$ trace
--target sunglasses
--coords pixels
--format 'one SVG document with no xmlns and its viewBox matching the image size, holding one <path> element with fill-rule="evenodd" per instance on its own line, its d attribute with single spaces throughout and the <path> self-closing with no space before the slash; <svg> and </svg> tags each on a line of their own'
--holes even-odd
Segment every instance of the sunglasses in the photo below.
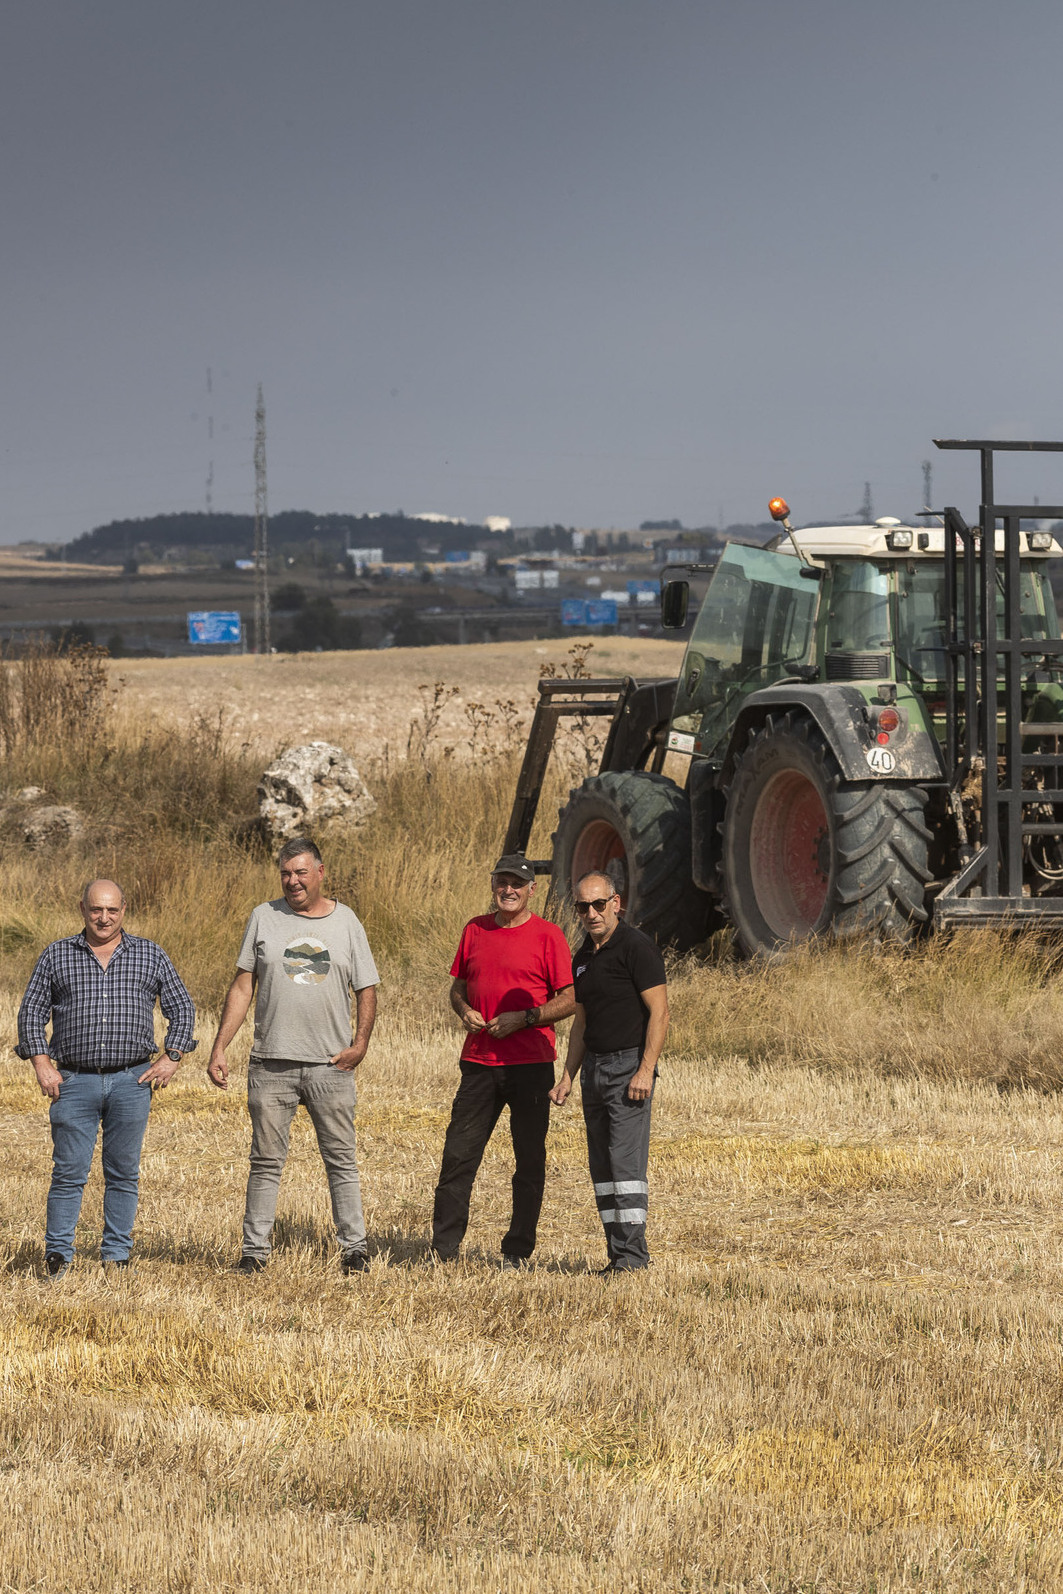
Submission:
<svg viewBox="0 0 1063 1594">
<path fill-rule="evenodd" d="M 578 900 L 573 903 L 578 916 L 586 916 L 590 909 L 594 909 L 596 913 L 601 914 L 609 902 L 614 899 L 610 897 L 583 901 Z"/>
</svg>

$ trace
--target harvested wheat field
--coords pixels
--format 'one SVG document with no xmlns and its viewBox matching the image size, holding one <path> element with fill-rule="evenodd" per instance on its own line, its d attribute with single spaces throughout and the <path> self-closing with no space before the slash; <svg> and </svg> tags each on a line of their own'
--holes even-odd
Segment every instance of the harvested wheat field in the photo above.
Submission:
<svg viewBox="0 0 1063 1594">
<path fill-rule="evenodd" d="M 495 716 L 510 703 L 523 721 L 529 719 L 536 699 L 536 681 L 543 666 L 571 667 L 570 645 L 561 640 L 319 654 L 123 660 L 112 665 L 112 675 L 126 683 L 138 709 L 165 716 L 193 712 L 212 717 L 223 710 L 239 738 L 250 742 L 256 754 L 270 754 L 278 743 L 324 738 L 344 745 L 356 759 L 404 752 L 411 726 L 423 723 L 426 689 L 441 681 L 449 690 L 437 725 L 440 746 L 466 753 L 478 719 L 472 704 Z M 682 654 L 681 645 L 671 641 L 609 637 L 594 641 L 587 657 L 588 673 L 603 676 L 632 675 L 649 678 L 676 674 Z"/>
<path fill-rule="evenodd" d="M 373 1265 L 365 1275 L 339 1276 L 323 1174 L 309 1123 L 297 1118 L 269 1270 L 235 1276 L 249 1133 L 242 1088 L 245 1030 L 227 1095 L 208 1086 L 201 1068 L 248 906 L 274 892 L 272 863 L 240 837 L 261 763 L 195 717 L 210 712 L 193 664 L 111 699 L 101 686 L 80 743 L 20 734 L 17 695 L 7 722 L 4 790 L 34 782 L 87 813 L 87 834 L 66 852 L 26 860 L 11 797 L 0 814 L 8 888 L 0 915 L 0 1029 L 11 1044 L 19 991 L 41 943 L 77 927 L 71 905 L 86 874 L 115 872 L 131 893 L 130 927 L 166 944 L 201 1007 L 202 1050 L 156 1100 L 146 1142 L 133 1271 L 105 1276 L 97 1261 L 101 1217 L 98 1167 L 86 1193 L 76 1266 L 57 1282 L 43 1276 L 40 1241 L 50 1156 L 46 1108 L 27 1066 L 6 1053 L 0 1085 L 6 1155 L 0 1173 L 0 1252 L 5 1276 L 0 1404 L 0 1590 L 85 1591 L 506 1591 L 939 1591 L 1056 1590 L 1063 1581 L 1063 1105 L 1063 973 L 1059 948 L 974 934 L 903 954 L 824 948 L 781 968 L 734 964 L 723 950 L 672 967 L 673 1026 L 654 1109 L 649 1273 L 606 1281 L 577 1104 L 555 1114 L 540 1245 L 527 1273 L 500 1273 L 497 1247 L 508 1217 L 509 1140 L 501 1124 L 481 1172 L 463 1261 L 440 1267 L 426 1252 L 433 1186 L 455 1079 L 460 1032 L 446 1005 L 447 963 L 463 919 L 485 906 L 484 885 L 513 789 L 514 749 L 449 758 L 436 731 L 404 758 L 419 682 L 448 681 L 488 705 L 516 686 L 468 674 L 481 650 L 382 655 L 393 674 L 392 754 L 366 766 L 380 808 L 365 833 L 328 850 L 330 881 L 362 915 L 382 968 L 381 1019 L 359 1078 L 359 1147 Z M 308 661 L 301 689 L 333 691 L 350 657 Z M 551 789 L 554 803 L 584 756 L 573 746 Z"/>
</svg>

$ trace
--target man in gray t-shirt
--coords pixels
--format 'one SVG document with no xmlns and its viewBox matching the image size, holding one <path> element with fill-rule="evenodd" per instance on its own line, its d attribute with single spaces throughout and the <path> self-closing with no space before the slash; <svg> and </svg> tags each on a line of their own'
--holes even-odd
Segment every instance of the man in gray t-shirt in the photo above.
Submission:
<svg viewBox="0 0 1063 1594">
<path fill-rule="evenodd" d="M 266 1265 L 292 1119 L 302 1103 L 312 1119 L 328 1178 L 343 1273 L 359 1272 L 368 1266 L 354 1130 L 355 1070 L 365 1055 L 375 1020 L 378 973 L 361 923 L 348 907 L 323 895 L 324 868 L 317 847 L 305 838 L 295 837 L 284 845 L 278 859 L 284 898 L 256 906 L 247 925 L 207 1070 L 212 1083 L 224 1089 L 228 1084 L 227 1047 L 243 1022 L 255 995 L 255 1033 L 248 1074 L 248 1104 L 253 1130 L 239 1272 L 253 1273 Z M 351 992 L 356 1004 L 356 1028 L 352 1037 Z"/>
</svg>

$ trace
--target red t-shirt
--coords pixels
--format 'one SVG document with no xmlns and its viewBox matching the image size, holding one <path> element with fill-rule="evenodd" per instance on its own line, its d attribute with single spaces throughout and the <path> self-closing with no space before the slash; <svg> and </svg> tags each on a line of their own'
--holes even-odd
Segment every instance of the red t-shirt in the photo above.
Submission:
<svg viewBox="0 0 1063 1594">
<path fill-rule="evenodd" d="M 533 915 L 520 926 L 500 927 L 492 914 L 475 918 L 465 926 L 450 974 L 466 982 L 468 1003 L 488 1020 L 503 1012 L 541 1006 L 560 990 L 572 984 L 571 952 L 560 928 Z M 460 1058 L 490 1065 L 553 1061 L 556 1055 L 554 1028 L 550 1024 L 521 1029 L 504 1038 L 495 1038 L 483 1031 L 467 1035 Z"/>
</svg>

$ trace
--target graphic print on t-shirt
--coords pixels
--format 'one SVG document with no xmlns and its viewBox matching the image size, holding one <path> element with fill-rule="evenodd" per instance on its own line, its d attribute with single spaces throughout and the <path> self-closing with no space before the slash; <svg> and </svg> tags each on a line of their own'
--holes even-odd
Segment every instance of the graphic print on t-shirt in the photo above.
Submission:
<svg viewBox="0 0 1063 1594">
<path fill-rule="evenodd" d="M 283 954 L 283 966 L 288 977 L 297 985 L 321 984 L 328 976 L 332 964 L 328 948 L 320 941 L 310 937 L 303 936 L 285 946 Z"/>
</svg>

